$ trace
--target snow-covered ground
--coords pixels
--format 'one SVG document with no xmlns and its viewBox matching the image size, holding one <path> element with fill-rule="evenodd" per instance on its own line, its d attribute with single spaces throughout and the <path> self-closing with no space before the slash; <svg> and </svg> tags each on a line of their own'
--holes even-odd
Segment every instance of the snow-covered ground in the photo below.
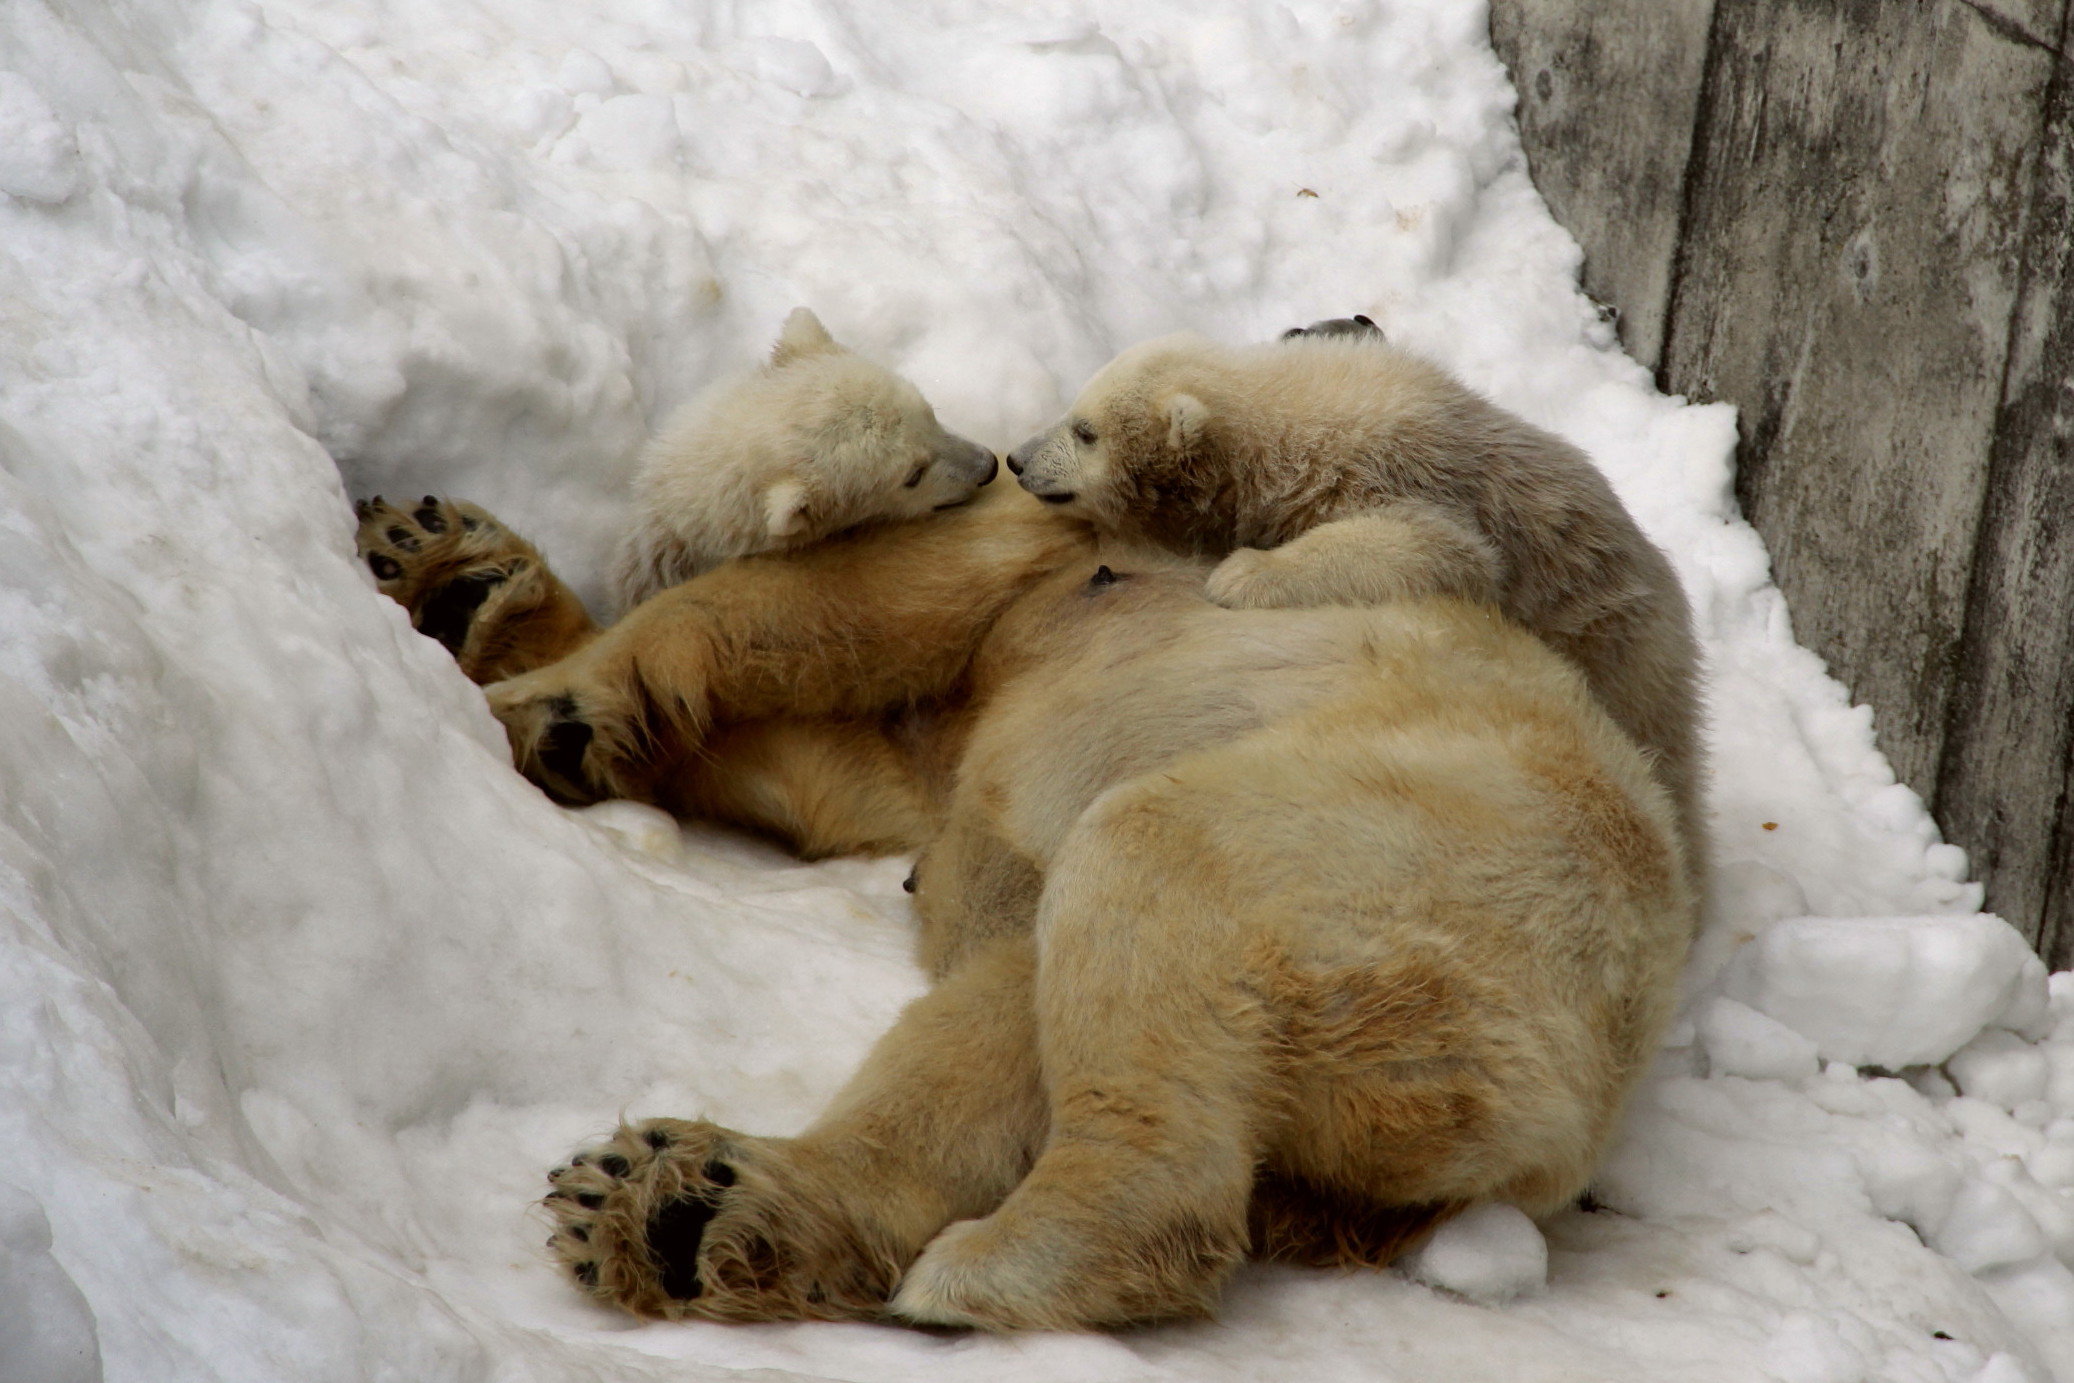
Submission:
<svg viewBox="0 0 2074 1383">
<path fill-rule="evenodd" d="M 1657 396 L 1574 286 L 1577 252 L 1532 193 L 1475 0 L 876 0 L 501 0 L 8 0 L 0 6 L 0 1377 L 5 1383 L 623 1379 L 1074 1380 L 2074 1381 L 2074 976 L 2048 983 L 1876 751 L 1870 722 L 1792 639 L 1760 545 L 1729 499 L 1730 414 Z M 795 304 L 921 384 L 951 428 L 1003 448 L 1046 420 L 1115 349 L 1176 327 L 1238 340 L 1354 310 L 1595 455 L 1688 583 L 1710 657 L 1719 880 L 1682 1019 L 1586 1211 L 1534 1228 L 1503 1208 L 1472 1218 L 1396 1273 L 1243 1272 L 1220 1321 L 1101 1337 L 959 1338 L 864 1326 L 638 1326 L 588 1307 L 548 1269 L 532 1201 L 547 1165 L 621 1114 L 700 1112 L 773 1133 L 803 1124 L 921 981 L 908 962 L 901 861 L 797 865 L 769 849 L 622 804 L 563 812 L 514 775 L 479 695 L 353 561 L 349 495 L 449 492 L 482 502 L 534 537 L 595 600 L 638 440 L 668 407 L 759 350 Z"/>
</svg>

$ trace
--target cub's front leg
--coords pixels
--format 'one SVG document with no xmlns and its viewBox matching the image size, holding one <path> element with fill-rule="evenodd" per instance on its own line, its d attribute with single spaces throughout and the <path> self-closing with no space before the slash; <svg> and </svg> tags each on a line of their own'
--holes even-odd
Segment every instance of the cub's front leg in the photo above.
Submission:
<svg viewBox="0 0 2074 1383">
<path fill-rule="evenodd" d="M 965 510 L 911 523 L 879 526 L 797 551 L 736 560 L 647 599 L 569 659 L 488 688 L 491 710 L 505 723 L 520 770 L 566 801 L 588 801 L 611 795 L 663 801 L 668 779 L 686 764 L 705 764 L 715 730 L 767 721 L 871 723 L 958 697 L 980 641 L 1002 610 L 1033 581 L 1091 548 L 1086 533 L 1010 506 L 983 501 Z"/>
<path fill-rule="evenodd" d="M 1320 525 L 1273 549 L 1241 549 L 1230 554 L 1209 575 L 1205 592 L 1215 603 L 1234 609 L 1290 608 L 1341 605 L 1375 605 L 1408 598 L 1447 596 L 1482 602 L 1496 601 L 1503 579 L 1503 560 L 1495 545 L 1464 520 L 1439 505 L 1407 499 Z"/>
</svg>

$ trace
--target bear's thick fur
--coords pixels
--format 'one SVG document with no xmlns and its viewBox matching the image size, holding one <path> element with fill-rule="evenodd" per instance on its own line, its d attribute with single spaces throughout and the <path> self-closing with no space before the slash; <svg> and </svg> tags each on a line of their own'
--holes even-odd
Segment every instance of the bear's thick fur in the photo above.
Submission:
<svg viewBox="0 0 2074 1383">
<path fill-rule="evenodd" d="M 636 521 L 619 557 L 616 584 L 621 610 L 730 558 L 806 544 L 863 522 L 914 517 L 966 502 L 996 474 L 994 453 L 946 431 L 910 382 L 837 344 L 811 311 L 799 307 L 786 319 L 767 364 L 751 374 L 714 385 L 678 412 L 643 452 L 635 478 Z"/>
<path fill-rule="evenodd" d="M 1031 493 L 1120 537 L 1223 560 L 1207 582 L 1210 598 L 1236 610 L 1370 603 L 1434 594 L 1492 601 L 1577 665 L 1612 717 L 1650 753 L 1677 805 L 1692 867 L 1703 862 L 1697 655 L 1687 604 L 1672 566 L 1641 532 L 1598 470 L 1578 448 L 1498 407 L 1355 319 L 1318 323 L 1276 343 L 1230 349 L 1186 333 L 1146 342 L 1122 353 L 1089 381 L 1064 420 L 1012 451 L 1008 463 Z"/>
<path fill-rule="evenodd" d="M 1495 1199 L 1545 1214 L 1579 1194 L 1666 1022 L 1694 910 L 1671 800 L 1571 665 L 1489 606 L 1441 596 L 1366 608 L 1232 611 L 1204 595 L 1209 562 L 1127 546 L 999 487 L 954 513 L 727 564 L 656 596 L 560 661 L 487 688 L 523 770 L 567 800 L 626 795 L 779 833 L 810 853 L 866 844 L 921 852 L 913 883 L 931 992 L 909 1007 L 824 1115 L 799 1138 L 756 1138 L 695 1120 L 649 1119 L 551 1172 L 552 1251 L 585 1290 L 641 1315 L 727 1319 L 882 1318 L 994 1328 L 1089 1328 L 1209 1312 L 1241 1257 L 1379 1264 L 1460 1208 Z"/>
</svg>

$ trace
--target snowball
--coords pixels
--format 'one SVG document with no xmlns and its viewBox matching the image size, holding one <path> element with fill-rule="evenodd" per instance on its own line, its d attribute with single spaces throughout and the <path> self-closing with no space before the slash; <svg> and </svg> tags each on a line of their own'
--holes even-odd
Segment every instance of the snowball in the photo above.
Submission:
<svg viewBox="0 0 2074 1383">
<path fill-rule="evenodd" d="M 1417 1280 L 1481 1302 L 1496 1303 L 1546 1286 L 1548 1254 L 1546 1242 L 1535 1223 L 1515 1206 L 1486 1203 L 1444 1224 L 1424 1246 L 1406 1259 L 1406 1270 Z"/>
<path fill-rule="evenodd" d="M 89 1305 L 65 1270 L 51 1255 L 51 1231 L 41 1204 L 25 1190 L 0 1182 L 0 1379 L 40 1383 L 99 1383 L 102 1373 L 96 1322 Z"/>
<path fill-rule="evenodd" d="M 1779 922 L 1742 950 L 1724 971 L 1724 992 L 1813 1040 L 1823 1057 L 1861 1066 L 1901 1067 L 1942 1062 L 1990 1024 L 2035 1029 L 2046 1015 L 2045 969 L 2021 936 L 1998 917 L 1976 914 L 1901 918 L 1800 918 Z"/>
<path fill-rule="evenodd" d="M 1756 1079 L 1794 1080 L 1815 1075 L 1818 1068 L 1817 1045 L 1785 1025 L 1733 999 L 1717 998 L 1708 1004 L 1696 1022 L 1699 1035 L 1706 1048 L 1712 1073 Z"/>
<path fill-rule="evenodd" d="M 1988 1101 L 2010 1111 L 2027 1102 L 2043 1100 L 2047 1087 L 2049 1071 L 2045 1053 L 2007 1030 L 1991 1029 L 1980 1034 L 1946 1061 L 1946 1068 L 1963 1095 Z"/>
</svg>

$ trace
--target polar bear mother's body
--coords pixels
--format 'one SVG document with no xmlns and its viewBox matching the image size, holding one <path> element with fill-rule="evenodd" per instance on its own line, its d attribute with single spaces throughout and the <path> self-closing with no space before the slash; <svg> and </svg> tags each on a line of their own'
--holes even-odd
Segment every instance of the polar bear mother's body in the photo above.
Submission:
<svg viewBox="0 0 2074 1383">
<path fill-rule="evenodd" d="M 753 1138 L 698 1121 L 648 1120 L 553 1173 L 554 1250 L 586 1289 L 641 1314 L 738 1319 L 899 1317 L 1000 1328 L 1082 1328 L 1206 1312 L 1248 1251 L 1306 1261 L 1379 1261 L 1447 1213 L 1494 1198 L 1547 1212 L 1580 1192 L 1668 1015 L 1693 911 L 1673 809 L 1642 754 L 1601 710 L 1572 666 L 1489 606 L 1449 599 L 1304 611 L 1228 611 L 1204 596 L 1207 563 L 1108 543 L 1013 491 L 956 513 L 725 566 L 661 594 L 563 661 L 489 689 L 523 767 L 564 795 L 634 794 L 769 829 L 860 835 L 877 793 L 911 794 L 921 951 L 938 984 L 896 1024 L 823 1118 L 797 1139 Z"/>
</svg>

